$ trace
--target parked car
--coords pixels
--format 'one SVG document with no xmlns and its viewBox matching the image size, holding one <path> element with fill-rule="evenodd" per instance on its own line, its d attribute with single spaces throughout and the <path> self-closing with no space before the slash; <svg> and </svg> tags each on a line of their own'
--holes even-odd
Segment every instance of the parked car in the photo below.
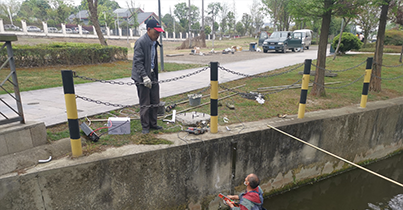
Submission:
<svg viewBox="0 0 403 210">
<path fill-rule="evenodd" d="M 27 26 L 27 31 L 30 32 L 42 32 L 42 30 L 36 26 Z"/>
<path fill-rule="evenodd" d="M 55 27 L 48 27 L 48 32 L 51 33 L 57 33 L 58 31 L 59 30 Z"/>
<path fill-rule="evenodd" d="M 17 31 L 21 31 L 23 30 L 19 27 L 12 24 L 5 24 L 4 27 L 5 30 L 12 30 Z"/>
<path fill-rule="evenodd" d="M 295 30 L 294 32 L 301 32 L 302 34 L 302 44 L 303 44 L 305 49 L 309 49 L 309 48 L 311 44 L 312 39 L 313 31 L 309 29 L 303 29 L 299 30 Z"/>
<path fill-rule="evenodd" d="M 66 34 L 72 34 L 73 33 L 71 29 L 69 28 L 64 29 L 66 30 Z M 63 33 L 63 30 L 61 29 L 57 32 L 59 33 Z"/>
<path fill-rule="evenodd" d="M 302 38 L 301 40 L 302 34 L 301 32 L 296 32 L 294 33 L 290 31 L 276 31 L 278 32 L 273 32 L 269 38 L 265 40 L 264 41 L 262 46 L 263 48 L 264 53 L 267 53 L 269 49 L 270 50 L 274 50 L 277 52 L 282 51 L 283 53 L 287 53 L 285 52 L 290 49 L 294 52 L 297 50 L 299 50 L 303 51 Z"/>
<path fill-rule="evenodd" d="M 71 27 L 72 33 L 77 34 L 79 33 L 79 28 L 77 27 L 73 27 L 72 29 Z"/>
<path fill-rule="evenodd" d="M 83 28 L 82 29 L 82 34 L 89 34 L 91 33 L 87 30 Z"/>
</svg>

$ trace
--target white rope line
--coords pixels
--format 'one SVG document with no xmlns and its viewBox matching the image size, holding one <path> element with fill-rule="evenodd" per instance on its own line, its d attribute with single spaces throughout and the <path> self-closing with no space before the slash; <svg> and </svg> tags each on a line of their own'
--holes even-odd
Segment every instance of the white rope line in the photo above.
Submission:
<svg viewBox="0 0 403 210">
<path fill-rule="evenodd" d="M 267 125 L 267 126 L 283 134 L 292 138 L 318 150 L 334 157 L 345 162 L 363 170 L 379 177 L 395 184 L 399 186 L 403 187 L 403 184 L 384 176 L 377 173 L 361 166 L 345 159 L 338 156 L 327 151 L 309 143 L 302 140 L 289 134 L 274 127 L 268 124 Z"/>
</svg>

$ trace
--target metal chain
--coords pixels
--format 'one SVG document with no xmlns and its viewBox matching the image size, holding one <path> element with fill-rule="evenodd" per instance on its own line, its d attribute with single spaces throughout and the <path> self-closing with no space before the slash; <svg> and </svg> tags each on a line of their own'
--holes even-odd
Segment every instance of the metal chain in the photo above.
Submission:
<svg viewBox="0 0 403 210">
<path fill-rule="evenodd" d="M 329 89 L 340 89 L 351 85 L 355 83 L 365 76 L 365 74 L 362 75 L 358 78 L 352 82 L 348 84 L 338 87 L 330 87 L 316 83 L 317 82 L 312 82 L 315 84 L 321 87 L 323 87 Z"/>
<path fill-rule="evenodd" d="M 162 80 L 158 81 L 158 83 L 163 83 L 175 81 L 189 77 L 195 75 L 204 71 L 205 71 L 211 67 L 208 66 L 206 67 L 204 67 L 204 68 L 188 74 L 176 77 L 170 79 Z"/>
<path fill-rule="evenodd" d="M 295 85 L 301 82 L 302 80 L 302 78 L 300 79 L 294 83 L 282 89 L 276 90 L 277 91 L 273 91 L 263 94 L 265 95 L 277 93 L 285 90 L 289 89 Z"/>
<path fill-rule="evenodd" d="M 371 75 L 379 79 L 384 80 L 393 80 L 398 79 L 403 77 L 403 75 L 392 78 L 385 78 L 377 76 L 374 74 Z"/>
<path fill-rule="evenodd" d="M 104 84 L 108 83 L 114 85 L 126 85 L 124 84 L 131 86 L 137 84 L 134 82 L 129 82 L 125 83 L 121 81 L 102 80 L 100 79 L 91 78 L 83 76 L 79 76 L 74 70 L 73 72 L 73 77 L 80 78 L 80 79 L 92 81 L 97 82 L 106 83 Z M 142 82 L 141 84 L 143 84 Z"/>
<path fill-rule="evenodd" d="M 263 93 L 259 93 L 263 96 L 264 96 L 280 92 L 286 90 L 290 88 L 296 84 L 302 81 L 302 78 L 300 79 L 294 83 L 286 87 L 279 90 L 274 91 L 262 94 Z M 236 91 L 236 90 L 228 88 L 223 85 L 220 84 L 219 86 L 224 89 L 228 91 L 230 91 L 236 93 L 240 95 L 249 95 L 252 93 L 244 92 Z"/>
<path fill-rule="evenodd" d="M 233 71 L 222 66 L 217 67 L 227 72 L 233 74 L 240 76 L 247 77 L 251 77 L 264 78 L 277 76 L 288 73 L 295 70 L 304 65 L 304 63 L 301 64 L 289 70 L 275 74 L 265 75 L 251 75 L 238 72 L 234 71 Z"/>
<path fill-rule="evenodd" d="M 381 66 L 385 67 L 389 67 L 393 68 L 394 67 L 398 67 L 403 66 L 403 62 L 402 64 L 396 65 L 392 66 L 394 65 L 388 66 L 390 65 L 385 65 L 381 64 Z M 375 65 L 378 63 L 374 62 L 374 66 Z"/>
<path fill-rule="evenodd" d="M 316 68 L 318 68 L 325 71 L 334 72 L 342 72 L 354 69 L 358 67 L 367 62 L 367 60 L 364 61 L 357 65 L 353 67 L 347 69 L 341 70 L 329 70 L 318 66 L 312 63 L 311 65 L 315 67 Z"/>
<path fill-rule="evenodd" d="M 103 102 L 99 100 L 95 100 L 90 98 L 77 95 L 76 94 L 76 98 L 78 98 L 82 100 L 98 104 L 101 104 L 106 106 L 110 106 L 124 108 L 134 107 L 132 108 L 141 107 L 149 107 L 147 108 L 155 107 L 159 107 L 162 105 L 158 104 L 153 104 L 140 106 L 139 104 L 133 105 L 129 105 L 115 104 L 108 102 Z"/>
<path fill-rule="evenodd" d="M 178 100 L 171 102 L 167 102 L 166 105 L 171 105 L 169 104 L 173 105 L 180 102 L 188 99 L 188 97 L 183 97 L 185 98 L 182 98 Z M 200 94 L 204 92 L 210 88 L 210 85 L 200 91 L 196 93 L 196 95 Z"/>
<path fill-rule="evenodd" d="M 86 80 L 98 82 L 111 84 L 114 85 L 128 85 L 130 86 L 138 84 L 144 84 L 144 82 L 129 82 L 125 83 L 120 81 L 104 80 L 86 77 L 84 76 L 79 76 L 74 70 L 73 72 L 73 77 L 74 77 Z M 172 78 L 164 80 L 157 81 L 153 81 L 151 82 L 155 84 L 158 83 L 163 83 L 175 81 L 189 77 L 195 75 L 204 71 L 210 68 L 211 67 L 204 67 L 204 68 L 188 74 Z"/>
</svg>

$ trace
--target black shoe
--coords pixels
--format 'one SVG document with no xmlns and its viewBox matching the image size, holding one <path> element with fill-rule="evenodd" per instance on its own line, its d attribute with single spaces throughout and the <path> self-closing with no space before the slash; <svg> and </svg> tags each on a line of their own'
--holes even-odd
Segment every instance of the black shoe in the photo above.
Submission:
<svg viewBox="0 0 403 210">
<path fill-rule="evenodd" d="M 157 130 L 161 130 L 164 128 L 161 126 L 155 125 L 157 126 L 151 126 L 150 129 Z"/>
<path fill-rule="evenodd" d="M 149 129 L 142 129 L 142 134 L 148 134 L 149 133 Z"/>
</svg>

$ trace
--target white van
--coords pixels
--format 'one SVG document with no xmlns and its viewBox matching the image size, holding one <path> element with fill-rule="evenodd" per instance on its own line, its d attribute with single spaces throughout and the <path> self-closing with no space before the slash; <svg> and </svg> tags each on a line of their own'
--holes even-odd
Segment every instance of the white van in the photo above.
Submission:
<svg viewBox="0 0 403 210">
<path fill-rule="evenodd" d="M 299 29 L 301 30 L 296 30 L 292 32 L 301 32 L 303 37 L 302 41 L 302 45 L 303 44 L 305 49 L 309 49 L 310 46 L 312 41 L 313 31 L 309 29 Z"/>
</svg>

